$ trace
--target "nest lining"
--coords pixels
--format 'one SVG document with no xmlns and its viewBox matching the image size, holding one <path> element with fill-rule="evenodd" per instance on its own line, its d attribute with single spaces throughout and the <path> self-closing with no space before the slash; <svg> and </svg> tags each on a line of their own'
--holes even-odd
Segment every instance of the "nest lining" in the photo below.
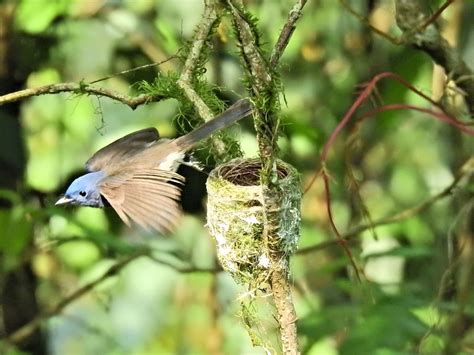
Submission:
<svg viewBox="0 0 474 355">
<path fill-rule="evenodd" d="M 244 186 L 248 186 L 259 185 L 260 180 L 260 176 L 261 164 L 259 160 L 251 159 L 253 160 L 245 160 L 238 159 L 238 161 L 234 160 L 232 164 L 228 163 L 220 167 L 219 172 L 220 177 L 235 185 Z M 279 165 L 277 171 L 279 179 L 282 179 L 288 176 L 289 172 L 288 168 L 283 165 Z"/>
<path fill-rule="evenodd" d="M 301 194 L 299 176 L 295 169 L 282 161 L 278 161 L 279 188 L 282 192 L 279 212 L 279 223 L 276 241 L 269 242 L 264 236 L 264 204 L 262 186 L 260 186 L 260 178 L 261 162 L 256 159 L 235 159 L 212 170 L 207 182 L 208 197 L 207 224 L 211 234 L 215 239 L 217 246 L 218 257 L 224 269 L 231 273 L 235 280 L 239 283 L 248 284 L 258 288 L 266 282 L 271 272 L 271 253 L 277 251 L 283 255 L 281 262 L 287 267 L 288 256 L 296 250 L 299 234 Z"/>
</svg>

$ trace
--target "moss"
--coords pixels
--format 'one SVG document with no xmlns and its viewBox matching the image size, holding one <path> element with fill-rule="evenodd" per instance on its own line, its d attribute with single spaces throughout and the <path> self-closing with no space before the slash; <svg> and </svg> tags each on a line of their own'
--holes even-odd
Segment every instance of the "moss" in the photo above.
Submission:
<svg viewBox="0 0 474 355">
<path fill-rule="evenodd" d="M 208 197 L 207 224 L 209 229 L 216 242 L 218 256 L 223 268 L 231 274 L 237 283 L 248 285 L 250 293 L 265 288 L 272 271 L 271 254 L 277 252 L 282 255 L 280 266 L 287 267 L 288 257 L 296 250 L 299 236 L 301 194 L 299 176 L 294 168 L 282 161 L 278 161 L 279 187 L 283 193 L 279 213 L 279 226 L 277 226 L 277 238 L 265 238 L 265 222 L 262 187 L 259 182 L 259 175 L 261 167 L 260 161 L 256 159 L 235 159 L 212 170 L 207 182 Z M 273 241 L 270 246 L 268 239 Z"/>
<path fill-rule="evenodd" d="M 158 74 L 154 82 L 150 83 L 143 81 L 138 86 L 139 91 L 149 94 L 159 95 L 165 98 L 176 99 L 179 104 L 178 112 L 175 118 L 175 122 L 179 133 L 181 135 L 191 131 L 202 124 L 202 121 L 197 114 L 193 104 L 188 99 L 181 88 L 178 86 L 179 74 L 172 72 L 165 74 Z M 208 165 L 213 165 L 236 157 L 243 156 L 238 142 L 223 131 L 214 133 L 217 140 L 213 139 L 210 144 L 203 143 L 200 147 L 206 147 L 195 150 L 195 155 L 198 160 L 203 161 Z M 207 82 L 204 76 L 195 76 L 193 82 L 193 87 L 196 92 L 214 113 L 218 113 L 224 111 L 224 103 L 220 100 L 216 94 L 219 91 L 217 87 Z M 220 155 L 216 146 L 216 142 L 222 142 L 226 148 L 226 153 L 224 157 Z"/>
</svg>

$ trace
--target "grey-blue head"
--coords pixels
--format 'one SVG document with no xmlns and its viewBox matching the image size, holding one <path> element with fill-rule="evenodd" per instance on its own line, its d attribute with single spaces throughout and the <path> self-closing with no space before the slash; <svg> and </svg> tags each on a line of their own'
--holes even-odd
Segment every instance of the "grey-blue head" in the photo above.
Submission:
<svg viewBox="0 0 474 355">
<path fill-rule="evenodd" d="M 68 204 L 95 207 L 102 207 L 104 206 L 100 191 L 99 182 L 105 177 L 105 173 L 101 171 L 86 174 L 74 180 L 68 188 L 64 196 L 56 202 L 56 205 Z"/>
</svg>

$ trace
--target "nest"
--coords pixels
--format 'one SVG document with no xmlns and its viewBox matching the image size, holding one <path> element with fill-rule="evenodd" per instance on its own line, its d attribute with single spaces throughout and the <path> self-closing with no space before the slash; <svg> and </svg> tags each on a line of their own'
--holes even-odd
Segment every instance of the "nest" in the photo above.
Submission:
<svg viewBox="0 0 474 355">
<path fill-rule="evenodd" d="M 208 200 L 207 215 L 207 225 L 216 242 L 218 257 L 224 269 L 229 272 L 238 283 L 249 285 L 253 289 L 259 289 L 268 279 L 272 269 L 271 255 L 277 254 L 281 256 L 279 261 L 287 268 L 288 258 L 296 250 L 299 236 L 301 191 L 299 176 L 295 169 L 282 161 L 278 161 L 277 169 L 279 177 L 278 186 L 282 192 L 278 212 L 278 226 L 272 226 L 271 230 L 276 230 L 270 242 L 264 235 L 265 221 L 263 191 L 260 181 L 261 162 L 257 159 L 235 159 L 218 167 L 212 171 L 207 181 Z"/>
</svg>

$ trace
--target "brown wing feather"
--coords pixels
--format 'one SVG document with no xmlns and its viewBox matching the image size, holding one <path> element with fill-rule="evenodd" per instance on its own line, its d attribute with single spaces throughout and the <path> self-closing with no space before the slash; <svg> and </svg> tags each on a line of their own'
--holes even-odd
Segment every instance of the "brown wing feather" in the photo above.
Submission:
<svg viewBox="0 0 474 355">
<path fill-rule="evenodd" d="M 158 140 L 159 136 L 158 131 L 154 128 L 147 128 L 129 134 L 113 142 L 96 152 L 85 164 L 87 170 L 92 171 L 104 170 L 108 166 L 112 166 L 116 164 L 121 164 L 123 160 L 131 157 L 142 151 L 152 143 Z"/>
<path fill-rule="evenodd" d="M 123 221 L 130 226 L 130 220 L 148 230 L 152 229 L 162 233 L 170 232 L 174 229 L 181 214 L 179 201 L 181 193 L 180 185 L 184 182 L 184 178 L 180 175 L 171 171 L 166 171 L 155 168 L 144 170 L 125 172 L 121 174 L 107 179 L 101 187 L 101 193 L 108 201 Z"/>
<path fill-rule="evenodd" d="M 175 227 L 180 215 L 179 212 L 179 206 L 177 203 L 172 210 L 169 207 L 164 211 L 163 206 L 156 205 L 155 201 L 151 201 L 147 199 L 138 199 L 134 196 L 133 198 L 127 200 L 126 209 L 125 211 L 129 217 L 145 229 L 153 229 L 163 233 L 171 232 Z M 173 213 L 166 213 L 165 211 L 172 211 Z"/>
</svg>

